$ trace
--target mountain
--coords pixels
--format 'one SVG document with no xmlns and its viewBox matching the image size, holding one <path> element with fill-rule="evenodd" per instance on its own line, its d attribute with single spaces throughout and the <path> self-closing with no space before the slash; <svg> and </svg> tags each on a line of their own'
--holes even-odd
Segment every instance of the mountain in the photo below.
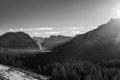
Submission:
<svg viewBox="0 0 120 80">
<path fill-rule="evenodd" d="M 4 48 L 17 49 L 39 49 L 39 47 L 33 39 L 27 34 L 23 32 L 9 32 L 7 33 L 6 33 L 0 36 L 0 47 Z"/>
<path fill-rule="evenodd" d="M 96 29 L 93 30 L 82 35 L 74 37 L 72 40 L 54 49 L 57 50 L 61 53 L 67 56 L 69 55 L 69 56 L 73 58 L 77 58 L 77 57 L 84 60 L 90 60 L 92 61 L 97 60 L 95 61 L 100 60 L 107 59 L 116 57 L 120 56 L 119 51 L 120 53 L 120 47 L 119 49 L 120 45 L 120 19 L 111 19 L 108 23 L 101 25 Z"/>
<path fill-rule="evenodd" d="M 64 36 L 60 35 L 56 36 L 53 35 L 48 38 L 45 38 L 42 43 L 41 43 L 44 48 L 50 50 L 48 49 L 53 49 L 53 48 L 58 46 L 70 40 L 72 37 Z"/>
<path fill-rule="evenodd" d="M 44 38 L 42 37 L 33 37 L 33 38 L 35 41 L 39 46 L 40 50 L 44 50 L 43 46 L 40 44 L 43 42 Z"/>
<path fill-rule="evenodd" d="M 39 55 L 39 59 L 37 60 L 41 61 L 45 61 L 44 62 L 43 64 L 51 62 L 62 61 L 64 61 L 70 59 L 76 59 L 74 60 L 78 59 L 86 61 L 99 62 L 106 60 L 117 58 L 119 58 L 120 56 L 120 19 L 111 19 L 108 23 L 101 25 L 97 28 L 84 34 L 75 36 L 74 38 L 67 42 L 53 49 L 52 48 L 52 52 L 41 54 L 43 55 Z"/>
</svg>

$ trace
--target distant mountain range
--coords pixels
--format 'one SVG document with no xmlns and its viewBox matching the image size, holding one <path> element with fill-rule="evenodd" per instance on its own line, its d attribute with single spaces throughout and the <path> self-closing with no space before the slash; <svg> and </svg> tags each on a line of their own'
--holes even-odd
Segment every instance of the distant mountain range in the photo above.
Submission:
<svg viewBox="0 0 120 80">
<path fill-rule="evenodd" d="M 39 49 L 39 47 L 33 39 L 27 34 L 23 32 L 9 32 L 7 33 L 6 33 L 0 36 L 0 47 L 4 48 L 17 49 Z"/>
<path fill-rule="evenodd" d="M 72 37 L 64 36 L 60 35 L 56 36 L 55 35 L 51 35 L 51 36 L 46 38 L 40 37 L 33 37 L 33 38 L 39 46 L 41 50 L 50 50 L 68 41 L 72 39 Z"/>
</svg>

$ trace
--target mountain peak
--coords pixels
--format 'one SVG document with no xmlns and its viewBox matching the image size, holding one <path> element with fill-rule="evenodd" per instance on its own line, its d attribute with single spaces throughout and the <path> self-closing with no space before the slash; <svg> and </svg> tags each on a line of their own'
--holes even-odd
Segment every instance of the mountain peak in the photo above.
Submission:
<svg viewBox="0 0 120 80">
<path fill-rule="evenodd" d="M 120 18 L 112 18 L 107 22 L 109 23 L 111 23 L 114 24 L 112 23 L 116 24 L 120 24 Z"/>
<path fill-rule="evenodd" d="M 99 26 L 98 29 L 100 29 L 100 28 L 104 30 L 107 30 L 108 32 L 108 30 L 116 32 L 117 30 L 117 32 L 120 31 L 120 18 L 111 18 L 107 23 Z"/>
</svg>

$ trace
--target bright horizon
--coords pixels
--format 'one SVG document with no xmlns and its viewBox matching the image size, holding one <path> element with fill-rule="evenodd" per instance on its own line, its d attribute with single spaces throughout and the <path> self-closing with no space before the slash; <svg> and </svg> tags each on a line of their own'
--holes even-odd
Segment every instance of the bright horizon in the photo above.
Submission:
<svg viewBox="0 0 120 80">
<path fill-rule="evenodd" d="M 102 24 L 106 23 L 107 22 L 112 18 L 120 18 L 120 1 L 118 0 L 9 0 L 1 0 L 0 3 L 0 35 L 10 31 L 16 32 L 18 31 L 22 31 L 29 34 L 30 36 L 47 37 L 51 35 L 57 35 L 74 36 L 77 34 L 82 34 L 95 28 L 96 28 Z"/>
</svg>

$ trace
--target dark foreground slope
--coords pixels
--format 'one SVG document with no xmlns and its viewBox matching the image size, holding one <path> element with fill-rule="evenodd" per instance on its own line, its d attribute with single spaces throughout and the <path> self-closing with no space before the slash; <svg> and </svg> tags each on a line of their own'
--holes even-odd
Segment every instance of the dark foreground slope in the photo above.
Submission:
<svg viewBox="0 0 120 80">
<path fill-rule="evenodd" d="M 13 32 L 10 32 L 6 33 L 0 36 L 0 47 L 5 48 L 18 49 L 39 49 L 39 47 L 35 41 L 27 34 L 23 32 L 15 32 L 17 33 Z"/>
</svg>

